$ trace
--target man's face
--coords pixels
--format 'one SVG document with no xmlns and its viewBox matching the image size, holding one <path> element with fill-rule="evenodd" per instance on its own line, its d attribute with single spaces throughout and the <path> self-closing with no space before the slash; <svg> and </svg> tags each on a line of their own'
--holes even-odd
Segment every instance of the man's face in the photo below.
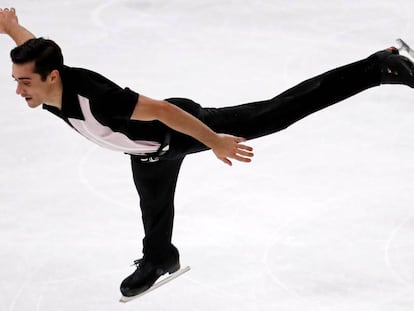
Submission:
<svg viewBox="0 0 414 311">
<path fill-rule="evenodd" d="M 34 62 L 29 62 L 24 64 L 13 64 L 12 69 L 12 75 L 17 83 L 16 93 L 24 97 L 30 108 L 35 108 L 42 104 L 46 102 L 50 89 L 50 83 L 48 78 L 43 82 L 39 74 L 33 72 L 34 70 Z"/>
</svg>

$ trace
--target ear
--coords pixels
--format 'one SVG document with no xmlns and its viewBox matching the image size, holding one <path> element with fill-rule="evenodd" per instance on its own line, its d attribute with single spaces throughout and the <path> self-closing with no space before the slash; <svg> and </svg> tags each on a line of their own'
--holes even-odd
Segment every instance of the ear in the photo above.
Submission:
<svg viewBox="0 0 414 311">
<path fill-rule="evenodd" d="M 51 72 L 48 77 L 48 78 L 51 83 L 55 83 L 60 80 L 60 75 L 59 71 L 55 69 L 56 70 L 51 71 Z"/>
</svg>

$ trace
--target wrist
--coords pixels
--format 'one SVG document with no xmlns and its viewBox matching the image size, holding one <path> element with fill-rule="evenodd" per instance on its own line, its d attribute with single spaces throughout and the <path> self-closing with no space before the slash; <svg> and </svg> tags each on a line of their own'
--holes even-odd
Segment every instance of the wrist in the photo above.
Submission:
<svg viewBox="0 0 414 311">
<path fill-rule="evenodd" d="M 217 133 L 213 131 L 212 130 L 208 138 L 205 143 L 207 147 L 212 148 L 210 149 L 215 149 L 220 143 L 220 135 Z"/>
<path fill-rule="evenodd" d="M 21 45 L 30 39 L 35 38 L 35 36 L 25 28 L 16 22 L 15 22 L 5 29 L 7 34 L 13 39 L 18 46 Z"/>
</svg>

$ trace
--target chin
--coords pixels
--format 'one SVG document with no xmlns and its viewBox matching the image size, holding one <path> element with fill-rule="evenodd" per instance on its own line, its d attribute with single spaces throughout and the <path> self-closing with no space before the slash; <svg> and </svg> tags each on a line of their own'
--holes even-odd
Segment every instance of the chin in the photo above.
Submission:
<svg viewBox="0 0 414 311">
<path fill-rule="evenodd" d="M 27 103 L 30 108 L 36 108 L 42 104 L 43 103 L 39 103 L 32 100 L 34 99 L 29 99 L 31 100 L 26 100 Z"/>
</svg>

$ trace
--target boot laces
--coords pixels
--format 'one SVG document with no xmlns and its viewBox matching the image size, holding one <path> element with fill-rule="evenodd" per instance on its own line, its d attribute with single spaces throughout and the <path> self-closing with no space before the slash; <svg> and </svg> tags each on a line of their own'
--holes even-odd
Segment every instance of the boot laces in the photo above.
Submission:
<svg viewBox="0 0 414 311">
<path fill-rule="evenodd" d="M 136 266 L 137 268 L 142 267 L 145 263 L 144 258 L 142 258 L 140 259 L 134 260 L 133 264 L 130 266 Z"/>
</svg>

